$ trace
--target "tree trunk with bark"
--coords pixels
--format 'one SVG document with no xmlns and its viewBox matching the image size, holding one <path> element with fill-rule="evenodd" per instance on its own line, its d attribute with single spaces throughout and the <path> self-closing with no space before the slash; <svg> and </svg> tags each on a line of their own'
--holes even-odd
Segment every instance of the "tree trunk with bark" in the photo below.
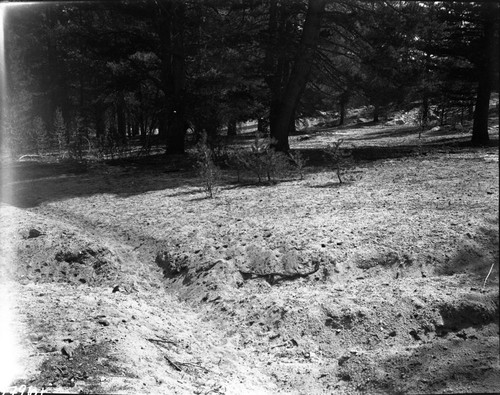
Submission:
<svg viewBox="0 0 500 395">
<path fill-rule="evenodd" d="M 346 109 L 349 99 L 349 94 L 346 90 L 340 96 L 339 100 L 340 112 L 340 117 L 338 126 L 339 126 L 343 125 L 345 121 Z"/>
<path fill-rule="evenodd" d="M 227 135 L 233 137 L 237 135 L 237 124 L 236 120 L 230 120 L 227 125 Z"/>
<path fill-rule="evenodd" d="M 312 62 L 319 38 L 320 26 L 326 3 L 326 0 L 309 0 L 307 13 L 303 28 L 301 40 L 292 69 L 275 115 L 270 121 L 271 136 L 275 139 L 275 149 L 279 151 L 289 151 L 289 146 L 288 139 L 293 118 L 298 104 L 307 83 L 312 65 Z"/>
<path fill-rule="evenodd" d="M 494 68 L 494 60 L 498 47 L 498 23 L 497 19 L 498 9 L 498 5 L 493 2 L 482 4 L 483 10 L 483 14 L 485 19 L 482 40 L 484 50 L 483 52 L 484 56 L 479 65 L 479 77 L 475 108 L 471 143 L 475 145 L 481 145 L 488 144 L 489 140 L 488 128 L 489 112 L 489 105 L 492 86 L 494 80 L 493 76 Z"/>
<path fill-rule="evenodd" d="M 165 109 L 160 116 L 160 138 L 165 137 L 167 154 L 183 154 L 185 150 L 186 121 L 185 116 L 185 75 L 186 67 L 185 62 L 184 29 L 186 6 L 183 2 L 173 1 L 168 1 L 159 4 L 159 13 L 157 21 L 160 41 L 161 75 L 163 90 L 165 98 Z"/>
<path fill-rule="evenodd" d="M 120 94 L 116 104 L 117 124 L 117 131 L 118 135 L 117 137 L 121 140 L 119 141 L 123 143 L 125 142 L 127 138 L 126 121 L 125 108 L 125 104 L 123 96 Z"/>
<path fill-rule="evenodd" d="M 95 125 L 96 137 L 99 138 L 105 134 L 105 112 L 106 110 L 103 104 L 99 103 L 94 106 L 94 113 Z"/>
</svg>

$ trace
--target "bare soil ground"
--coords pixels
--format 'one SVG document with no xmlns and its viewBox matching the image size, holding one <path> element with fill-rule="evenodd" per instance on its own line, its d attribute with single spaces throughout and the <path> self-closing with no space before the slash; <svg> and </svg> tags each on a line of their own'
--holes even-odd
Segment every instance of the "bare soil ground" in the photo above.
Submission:
<svg viewBox="0 0 500 395">
<path fill-rule="evenodd" d="M 471 136 L 447 129 L 424 132 L 419 140 L 417 128 L 366 124 L 341 128 L 319 127 L 307 131 L 308 137 L 292 136 L 292 149 L 300 149 L 309 160 L 305 179 L 289 178 L 274 185 L 235 182 L 235 173 L 227 169 L 216 199 L 206 199 L 199 180 L 183 158 L 80 167 L 72 165 L 17 164 L 3 170 L 0 221 L 3 290 L 8 292 L 22 369 L 15 382 L 56 391 L 91 393 L 211 394 L 446 393 L 500 392 L 499 337 L 498 145 L 474 149 L 463 144 Z M 348 182 L 341 184 L 322 156 L 321 147 L 343 137 L 353 150 L 343 173 Z M 493 139 L 498 142 L 498 121 L 490 128 Z"/>
</svg>

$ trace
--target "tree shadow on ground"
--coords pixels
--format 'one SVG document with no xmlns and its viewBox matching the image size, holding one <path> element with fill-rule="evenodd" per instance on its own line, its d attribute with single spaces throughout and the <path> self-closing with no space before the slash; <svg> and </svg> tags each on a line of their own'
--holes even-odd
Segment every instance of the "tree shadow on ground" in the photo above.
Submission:
<svg viewBox="0 0 500 395">
<path fill-rule="evenodd" d="M 336 125 L 332 122 L 328 123 L 320 124 L 316 127 L 323 132 L 326 131 L 333 131 L 340 130 L 338 131 L 349 129 L 358 129 L 371 128 L 375 126 L 380 126 L 384 124 L 379 121 L 377 122 L 373 121 L 359 122 L 353 121 L 353 118 L 346 121 L 341 125 Z"/>
<path fill-rule="evenodd" d="M 1 172 L 4 176 L 0 181 L 0 201 L 21 208 L 35 207 L 45 202 L 53 201 L 99 194 L 112 194 L 121 197 L 126 197 L 154 191 L 194 186 L 198 186 L 197 178 L 194 171 L 182 169 L 174 172 L 170 165 L 142 165 L 135 163 L 123 163 L 118 166 L 102 165 L 97 169 L 79 164 L 70 165 L 35 163 L 17 164 L 10 167 L 3 167 Z M 174 192 L 174 196 L 179 193 L 192 194 L 193 190 Z"/>
<path fill-rule="evenodd" d="M 344 181 L 341 183 L 337 181 L 333 181 L 322 184 L 317 185 L 313 185 L 309 186 L 312 188 L 316 188 L 320 189 L 324 188 L 335 189 L 339 189 L 345 187 L 346 187 L 352 184 L 352 182 L 346 181 Z"/>
<path fill-rule="evenodd" d="M 447 341 L 438 341 L 431 345 L 422 344 L 409 355 L 402 354 L 387 358 L 377 364 L 378 377 L 374 380 L 377 390 L 392 394 L 423 393 L 438 393 L 449 392 L 451 382 L 454 387 L 458 384 L 463 388 L 475 388 L 478 393 L 494 391 L 498 390 L 498 383 L 496 379 L 499 371 L 495 367 L 496 352 L 494 342 L 490 340 L 489 347 L 483 341 L 481 345 L 477 340 L 465 340 L 457 338 Z M 475 350 L 480 352 L 481 360 L 468 358 Z M 498 323 L 498 312 L 497 310 L 496 322 Z M 386 377 L 381 377 L 384 372 Z"/>
<path fill-rule="evenodd" d="M 485 279 L 493 264 L 493 269 L 488 280 L 493 281 L 498 281 L 499 267 L 498 269 L 499 255 L 499 240 L 498 217 L 494 220 L 490 220 L 488 225 L 479 227 L 475 231 L 471 230 L 464 236 L 461 245 L 462 247 L 448 260 L 442 263 L 437 267 L 434 270 L 437 275 L 467 274 L 477 279 Z"/>
<path fill-rule="evenodd" d="M 375 130 L 372 132 L 368 132 L 362 136 L 357 137 L 352 140 L 373 140 L 385 138 L 402 138 L 411 136 L 416 135 L 418 137 L 419 127 L 415 126 L 411 126 L 403 127 L 395 127 L 389 129 L 385 128 L 381 130 Z"/>
<path fill-rule="evenodd" d="M 135 160 L 123 160 L 97 165 L 87 165 L 76 162 L 68 163 L 44 163 L 36 162 L 16 163 L 0 168 L 0 201 L 22 208 L 35 207 L 45 202 L 101 194 L 112 194 L 121 197 L 126 197 L 159 190 L 172 189 L 172 197 L 199 193 L 200 180 L 193 168 L 193 163 L 189 156 L 166 157 L 162 154 Z M 471 149 L 470 144 L 456 139 L 444 142 L 438 141 L 421 146 L 410 145 L 392 146 L 359 146 L 343 150 L 348 157 L 341 166 L 342 172 L 348 171 L 354 167 L 378 160 L 394 159 L 407 157 L 424 156 L 430 153 L 436 153 Z M 306 160 L 306 172 L 312 174 L 329 170 L 335 170 L 331 159 L 325 153 L 323 149 L 314 147 L 298 150 Z M 263 188 L 275 185 L 275 183 L 245 181 L 234 185 L 236 170 L 228 170 L 226 179 L 221 183 L 221 187 L 238 188 Z M 490 146 L 498 146 L 498 140 L 492 140 Z M 336 187 L 330 183 L 324 187 Z M 481 151 L 485 147 L 473 148 Z M 174 190 L 188 187 L 188 190 Z"/>
<path fill-rule="evenodd" d="M 448 139 L 436 140 L 421 145 L 409 144 L 404 145 L 382 146 L 361 145 L 353 147 L 346 146 L 343 151 L 355 161 L 360 162 L 403 158 L 408 157 L 424 156 L 436 153 L 468 151 L 471 149 L 481 150 L 493 147 L 498 147 L 498 139 L 491 139 L 489 143 L 483 146 L 478 147 L 471 144 L 469 140 L 465 141 L 454 136 Z M 300 152 L 306 160 L 307 165 L 312 167 L 331 166 L 331 160 L 325 153 L 324 148 L 302 148 L 295 150 Z"/>
</svg>

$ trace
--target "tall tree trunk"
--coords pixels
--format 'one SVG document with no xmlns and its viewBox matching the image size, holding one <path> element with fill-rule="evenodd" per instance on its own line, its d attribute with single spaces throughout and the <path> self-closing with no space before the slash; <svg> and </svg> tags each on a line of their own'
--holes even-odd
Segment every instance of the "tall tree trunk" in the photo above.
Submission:
<svg viewBox="0 0 500 395">
<path fill-rule="evenodd" d="M 159 136 L 158 138 L 160 143 L 166 143 L 167 137 L 167 118 L 166 105 L 165 103 L 165 108 L 161 110 L 158 118 L 158 122 Z"/>
<path fill-rule="evenodd" d="M 491 91 L 491 87 L 493 83 L 493 68 L 495 53 L 498 49 L 498 43 L 495 43 L 497 35 L 495 30 L 498 29 L 496 18 L 498 11 L 498 5 L 494 2 L 482 4 L 484 19 L 483 41 L 484 55 L 482 61 L 479 65 L 479 81 L 476 99 L 471 143 L 475 145 L 483 145 L 489 142 L 488 126 L 489 112 L 489 106 Z"/>
<path fill-rule="evenodd" d="M 120 94 L 116 104 L 117 126 L 117 137 L 120 141 L 122 143 L 126 142 L 127 136 L 126 123 L 125 108 L 124 99 L 122 95 L 123 94 Z"/>
<path fill-rule="evenodd" d="M 230 120 L 227 125 L 227 135 L 229 136 L 233 136 L 233 137 L 237 135 L 237 124 L 236 120 Z"/>
<path fill-rule="evenodd" d="M 99 138 L 105 134 L 105 111 L 106 111 L 103 105 L 99 103 L 95 104 L 94 109 L 95 125 L 96 137 Z"/>
<path fill-rule="evenodd" d="M 161 73 L 163 90 L 165 97 L 165 112 L 160 118 L 160 135 L 165 137 L 167 154 L 183 154 L 185 150 L 186 121 L 185 116 L 185 69 L 184 28 L 186 5 L 182 2 L 172 0 L 163 3 L 159 3 L 159 12 L 158 25 L 160 41 L 161 67 L 162 71 Z"/>
<path fill-rule="evenodd" d="M 374 108 L 373 118 L 373 122 L 379 122 L 380 109 L 378 105 L 375 105 Z"/>
<path fill-rule="evenodd" d="M 422 129 L 426 129 L 428 125 L 429 111 L 429 97 L 427 89 L 424 89 L 423 94 L 421 120 L 421 127 Z"/>
<path fill-rule="evenodd" d="M 280 151 L 288 151 L 289 147 L 288 137 L 292 120 L 298 104 L 307 83 L 319 37 L 320 27 L 322 17 L 325 8 L 326 0 L 309 0 L 307 13 L 303 28 L 302 35 L 296 58 L 283 95 L 282 100 L 275 118 L 270 125 L 271 131 L 271 135 L 276 141 L 275 148 Z"/>
<path fill-rule="evenodd" d="M 266 127 L 266 123 L 264 119 L 265 118 L 258 118 L 257 127 L 257 132 L 261 134 L 262 135 L 267 133 Z"/>
<path fill-rule="evenodd" d="M 340 96 L 339 102 L 340 108 L 340 118 L 338 126 L 339 126 L 343 125 L 345 121 L 346 107 L 349 100 L 349 93 L 345 90 Z"/>
<path fill-rule="evenodd" d="M 269 116 L 268 123 L 274 125 L 282 105 L 282 100 L 290 72 L 290 64 L 292 60 L 286 48 L 286 43 L 291 33 L 290 17 L 288 7 L 283 1 L 277 0 L 271 0 L 269 8 L 269 33 L 265 55 L 265 67 L 267 71 L 266 82 L 270 90 L 271 98 L 269 108 Z"/>
</svg>

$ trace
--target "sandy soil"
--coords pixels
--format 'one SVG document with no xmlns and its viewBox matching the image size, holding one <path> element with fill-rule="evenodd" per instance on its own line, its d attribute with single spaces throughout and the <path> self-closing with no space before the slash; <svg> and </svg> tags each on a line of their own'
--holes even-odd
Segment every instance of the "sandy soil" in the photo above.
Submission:
<svg viewBox="0 0 500 395">
<path fill-rule="evenodd" d="M 243 184 L 236 184 L 236 174 L 227 168 L 216 199 L 206 199 L 199 180 L 184 159 L 88 166 L 13 164 L 10 172 L 3 171 L 0 219 L 3 289 L 8 289 L 22 370 L 15 383 L 69 392 L 214 394 L 441 393 L 500 392 L 498 285 L 498 146 L 472 148 L 462 145 L 470 136 L 454 130 L 426 131 L 419 140 L 416 128 L 365 124 L 342 128 L 315 128 L 292 138 L 292 148 L 301 150 L 309 160 L 305 179 L 287 178 L 275 185 L 257 184 L 248 173 Z M 352 148 L 345 164 L 343 185 L 322 157 L 321 148 L 340 137 Z M 492 137 L 498 141 L 498 126 L 491 128 Z"/>
</svg>

